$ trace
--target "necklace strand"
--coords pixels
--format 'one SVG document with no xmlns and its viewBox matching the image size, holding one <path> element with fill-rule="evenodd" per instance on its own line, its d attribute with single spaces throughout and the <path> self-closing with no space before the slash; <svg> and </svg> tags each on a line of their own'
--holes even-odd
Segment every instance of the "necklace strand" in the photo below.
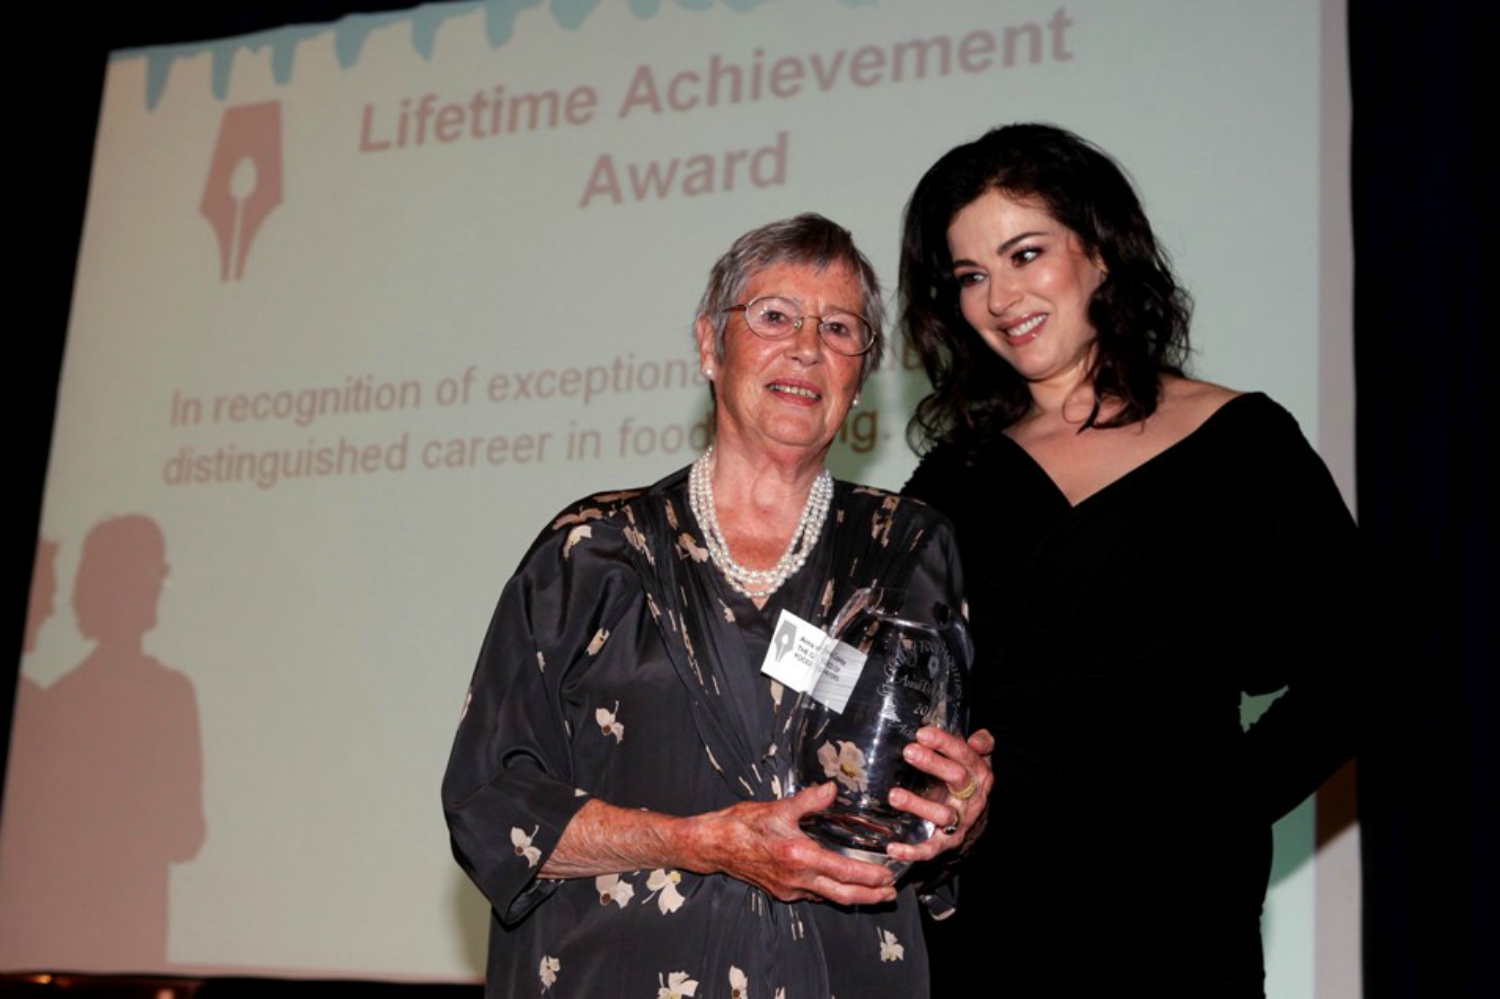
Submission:
<svg viewBox="0 0 1500 999">
<path fill-rule="evenodd" d="M 689 478 L 689 502 L 691 510 L 703 530 L 705 543 L 712 560 L 735 590 L 755 600 L 768 597 L 804 566 L 822 531 L 833 493 L 833 479 L 827 468 L 823 469 L 813 484 L 787 548 L 773 568 L 761 570 L 748 568 L 734 559 L 718 524 L 712 487 L 713 449 L 711 445 L 692 465 Z"/>
</svg>

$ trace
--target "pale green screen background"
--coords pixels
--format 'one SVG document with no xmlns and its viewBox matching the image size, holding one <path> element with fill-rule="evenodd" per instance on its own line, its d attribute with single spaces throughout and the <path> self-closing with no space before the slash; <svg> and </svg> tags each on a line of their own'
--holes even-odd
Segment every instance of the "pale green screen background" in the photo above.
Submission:
<svg viewBox="0 0 1500 999">
<path fill-rule="evenodd" d="M 893 288 L 901 207 L 920 173 L 946 149 L 1006 120 L 1056 121 L 1098 142 L 1128 167 L 1196 302 L 1196 374 L 1274 395 L 1342 472 L 1349 450 L 1326 414 L 1348 419 L 1347 366 L 1325 279 L 1348 233 L 1328 230 L 1328 202 L 1347 198 L 1327 148 L 1342 148 L 1343 92 L 1322 82 L 1342 53 L 1317 3 L 1068 2 L 553 2 L 549 4 L 457 3 L 202 46 L 119 53 L 109 67 L 41 530 L 60 544 L 58 606 L 22 674 L 45 691 L 89 653 L 67 606 L 83 536 L 105 517 L 141 512 L 162 527 L 171 571 L 146 650 L 192 682 L 200 714 L 206 839 L 195 857 L 170 868 L 167 960 L 145 970 L 234 969 L 460 979 L 481 972 L 486 908 L 451 860 L 436 792 L 472 663 L 496 596 L 532 537 L 559 507 L 587 491 L 648 483 L 691 459 L 708 397 L 692 364 L 691 313 L 712 261 L 746 228 L 810 209 L 846 224 Z M 1315 945 L 1310 806 L 1283 822 L 1267 927 L 1272 995 L 1312 995 Z M 901 436 L 922 380 L 902 369 L 899 342 L 831 461 L 837 474 L 897 489 L 915 463 Z M 378 456 L 355 474 L 180 482 L 193 458 L 222 452 L 314 454 L 344 442 Z M 269 101 L 279 120 L 228 183 L 230 212 L 202 212 L 228 111 Z M 275 394 L 351 382 L 407 387 L 403 405 L 298 418 L 275 415 Z M 243 275 L 225 280 L 218 232 L 238 241 L 274 175 L 282 196 L 236 251 Z M 554 126 L 538 95 L 551 90 L 564 110 Z M 6 810 L 7 836 L 28 819 Z M 31 963 L 0 948 L 5 968 Z"/>
</svg>

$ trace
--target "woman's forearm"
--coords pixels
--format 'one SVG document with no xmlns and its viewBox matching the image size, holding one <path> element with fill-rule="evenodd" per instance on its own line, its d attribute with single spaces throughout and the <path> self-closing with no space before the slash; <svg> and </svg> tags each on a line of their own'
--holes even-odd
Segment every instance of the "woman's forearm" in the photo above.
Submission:
<svg viewBox="0 0 1500 999">
<path fill-rule="evenodd" d="M 585 804 L 568 824 L 555 848 L 541 867 L 540 876 L 553 879 L 568 879 L 654 868 L 680 868 L 692 870 L 684 853 L 685 827 L 689 820 L 650 811 L 622 808 L 594 799 Z"/>
<path fill-rule="evenodd" d="M 801 832 L 798 822 L 804 815 L 827 808 L 834 800 L 834 787 L 827 784 L 804 790 L 790 798 L 769 802 L 743 802 L 722 810 L 684 818 L 641 810 L 625 809 L 593 799 L 577 812 L 539 871 L 543 878 L 567 879 L 660 868 L 681 870 L 703 875 L 722 874 L 744 881 L 783 901 L 817 898 L 849 905 L 877 905 L 894 899 L 893 876 L 884 866 L 844 857 L 820 847 Z"/>
</svg>

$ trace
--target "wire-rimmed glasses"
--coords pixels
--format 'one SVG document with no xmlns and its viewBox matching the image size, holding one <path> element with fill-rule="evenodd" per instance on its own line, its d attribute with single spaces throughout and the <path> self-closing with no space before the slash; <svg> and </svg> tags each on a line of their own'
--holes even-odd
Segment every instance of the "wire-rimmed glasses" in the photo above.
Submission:
<svg viewBox="0 0 1500 999">
<path fill-rule="evenodd" d="M 821 342 L 834 352 L 847 356 L 858 356 L 870 350 L 874 341 L 873 329 L 870 323 L 859 314 L 841 309 L 831 310 L 821 315 L 802 313 L 800 302 L 780 296 L 761 296 L 745 304 L 727 307 L 724 312 L 744 312 L 746 323 L 753 334 L 768 340 L 786 339 L 800 331 L 804 321 L 810 318 L 816 320 Z"/>
</svg>

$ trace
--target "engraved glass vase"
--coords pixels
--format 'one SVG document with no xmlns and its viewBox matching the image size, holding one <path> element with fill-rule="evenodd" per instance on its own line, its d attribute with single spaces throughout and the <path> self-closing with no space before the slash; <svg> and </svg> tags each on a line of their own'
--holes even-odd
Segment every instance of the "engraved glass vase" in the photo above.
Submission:
<svg viewBox="0 0 1500 999">
<path fill-rule="evenodd" d="M 864 588 L 853 594 L 837 615 L 821 656 L 816 680 L 794 708 L 792 774 L 794 790 L 834 780 L 838 794 L 830 809 L 802 818 L 803 831 L 829 849 L 860 859 L 881 863 L 898 870 L 905 866 L 884 854 L 889 842 L 921 843 L 933 835 L 933 824 L 888 804 L 889 791 L 898 787 L 937 801 L 947 794 L 942 782 L 909 765 L 901 753 L 921 726 L 932 725 L 961 735 L 965 724 L 962 693 L 971 657 L 971 646 L 962 617 L 945 603 L 917 601 L 900 589 Z"/>
</svg>

